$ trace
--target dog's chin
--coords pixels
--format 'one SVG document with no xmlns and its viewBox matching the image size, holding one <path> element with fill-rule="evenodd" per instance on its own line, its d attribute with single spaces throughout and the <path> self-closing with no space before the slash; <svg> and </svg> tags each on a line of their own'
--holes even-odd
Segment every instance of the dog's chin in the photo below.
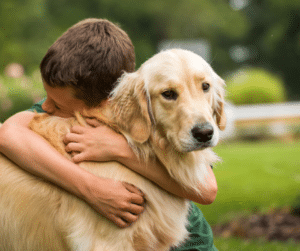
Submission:
<svg viewBox="0 0 300 251">
<path fill-rule="evenodd" d="M 194 151 L 204 150 L 204 149 L 212 147 L 213 145 L 211 141 L 206 141 L 208 142 L 199 142 L 196 144 L 195 145 L 195 146 L 189 148 L 188 150 L 189 152 Z"/>
<path fill-rule="evenodd" d="M 186 153 L 196 151 L 203 150 L 207 148 L 209 148 L 215 146 L 215 145 L 211 139 L 210 141 L 204 142 L 194 142 L 190 144 L 181 144 L 176 147 L 177 151 L 181 152 L 185 152 Z"/>
</svg>

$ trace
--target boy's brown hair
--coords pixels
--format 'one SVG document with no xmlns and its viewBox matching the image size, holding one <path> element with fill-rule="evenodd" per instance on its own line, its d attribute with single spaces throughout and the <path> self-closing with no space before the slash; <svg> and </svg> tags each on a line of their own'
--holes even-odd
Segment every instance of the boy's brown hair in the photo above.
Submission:
<svg viewBox="0 0 300 251">
<path fill-rule="evenodd" d="M 113 88 L 117 80 L 124 71 L 129 72 L 134 71 L 135 65 L 135 56 L 133 44 L 127 34 L 120 28 L 107 20 L 101 19 L 86 19 L 76 24 L 70 28 L 49 48 L 40 65 L 41 74 L 44 82 L 52 87 L 72 87 L 74 90 L 74 97 L 80 99 L 89 107 L 94 107 L 100 104 L 102 100 L 106 99 Z"/>
</svg>

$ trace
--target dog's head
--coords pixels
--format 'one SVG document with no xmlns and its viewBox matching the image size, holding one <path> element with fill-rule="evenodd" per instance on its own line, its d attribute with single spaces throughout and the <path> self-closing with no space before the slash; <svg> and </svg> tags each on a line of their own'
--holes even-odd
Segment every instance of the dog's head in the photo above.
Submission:
<svg viewBox="0 0 300 251">
<path fill-rule="evenodd" d="M 158 53 L 143 64 L 137 72 L 124 74 L 116 87 L 111 94 L 111 103 L 113 108 L 115 121 L 122 130 L 131 136 L 133 140 L 142 143 L 148 140 L 152 129 L 163 139 L 170 143 L 180 152 L 187 152 L 214 146 L 216 145 L 219 139 L 219 133 L 218 128 L 222 130 L 225 128 L 226 119 L 224 112 L 224 81 L 218 76 L 204 59 L 197 55 L 189 51 L 178 49 L 174 49 Z"/>
</svg>

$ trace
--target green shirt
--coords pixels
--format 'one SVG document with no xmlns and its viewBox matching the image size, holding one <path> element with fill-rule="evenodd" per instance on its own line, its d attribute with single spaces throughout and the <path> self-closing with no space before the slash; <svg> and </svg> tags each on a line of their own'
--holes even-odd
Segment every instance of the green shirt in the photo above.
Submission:
<svg viewBox="0 0 300 251">
<path fill-rule="evenodd" d="M 213 243 L 213 235 L 212 230 L 210 226 L 204 217 L 200 209 L 192 202 L 190 208 L 188 222 L 189 220 L 189 226 L 186 227 L 189 232 L 190 236 L 188 240 L 181 246 L 176 248 L 173 248 L 169 251 L 216 251 L 217 249 Z M 45 100 L 45 98 L 39 102 L 35 104 L 28 110 L 31 111 L 35 111 L 39 113 L 46 112 L 42 109 L 42 105 Z"/>
<path fill-rule="evenodd" d="M 45 112 L 42 108 L 42 104 L 44 103 L 45 99 L 44 97 L 44 99 L 35 104 L 30 108 L 26 111 L 36 111 L 38 113 L 45 113 Z"/>
<path fill-rule="evenodd" d="M 213 235 L 212 230 L 210 226 L 204 217 L 204 216 L 200 209 L 192 202 L 190 202 L 191 205 L 188 220 L 189 222 L 189 226 L 187 226 L 187 230 L 189 231 L 190 237 L 182 246 L 175 248 L 173 248 L 169 251 L 217 251 L 218 249 L 214 246 L 213 241 Z"/>
</svg>

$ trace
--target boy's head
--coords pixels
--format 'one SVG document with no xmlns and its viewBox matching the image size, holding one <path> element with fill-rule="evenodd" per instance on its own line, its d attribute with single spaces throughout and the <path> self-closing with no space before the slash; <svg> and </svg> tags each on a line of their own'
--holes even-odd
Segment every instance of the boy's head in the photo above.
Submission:
<svg viewBox="0 0 300 251">
<path fill-rule="evenodd" d="M 117 26 L 107 20 L 99 19 L 86 19 L 76 24 L 70 28 L 49 48 L 40 65 L 41 72 L 44 83 L 52 87 L 71 87 L 74 92 L 74 97 L 84 102 L 87 107 L 93 107 L 97 106 L 105 99 L 106 99 L 113 88 L 117 79 L 121 76 L 124 71 L 129 72 L 134 71 L 135 65 L 135 56 L 133 44 L 127 34 Z"/>
</svg>

